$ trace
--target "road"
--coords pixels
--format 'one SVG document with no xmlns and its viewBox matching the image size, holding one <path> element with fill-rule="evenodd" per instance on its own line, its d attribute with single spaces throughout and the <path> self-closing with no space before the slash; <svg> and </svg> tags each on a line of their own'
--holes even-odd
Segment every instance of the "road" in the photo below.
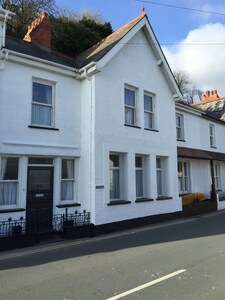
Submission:
<svg viewBox="0 0 225 300">
<path fill-rule="evenodd" d="M 225 299 L 225 212 L 219 212 L 203 216 L 139 228 L 105 236 L 101 236 L 90 239 L 72 240 L 49 244 L 23 249 L 4 252 L 0 252 L 0 300 L 11 300 L 91 300 L 142 299 L 147 300 L 182 299 Z"/>
</svg>

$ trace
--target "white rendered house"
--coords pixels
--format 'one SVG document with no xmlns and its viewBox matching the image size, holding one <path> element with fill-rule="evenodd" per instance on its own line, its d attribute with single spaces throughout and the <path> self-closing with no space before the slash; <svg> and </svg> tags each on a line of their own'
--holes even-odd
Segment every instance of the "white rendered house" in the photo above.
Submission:
<svg viewBox="0 0 225 300">
<path fill-rule="evenodd" d="M 0 221 L 10 218 L 31 218 L 37 215 L 42 218 L 50 218 L 54 214 L 64 213 L 66 208 L 68 212 L 88 210 L 91 214 L 91 222 L 98 225 L 135 219 L 176 212 L 182 210 L 181 200 L 178 194 L 175 101 L 182 97 L 144 11 L 141 16 L 132 21 L 81 55 L 76 60 L 72 60 L 51 52 L 50 45 L 49 23 L 47 15 L 44 13 L 24 41 L 2 36 L 0 59 Z M 1 9 L 0 20 L 2 26 L 6 26 L 8 12 Z M 47 40 L 40 44 L 40 35 L 43 26 Z"/>
</svg>

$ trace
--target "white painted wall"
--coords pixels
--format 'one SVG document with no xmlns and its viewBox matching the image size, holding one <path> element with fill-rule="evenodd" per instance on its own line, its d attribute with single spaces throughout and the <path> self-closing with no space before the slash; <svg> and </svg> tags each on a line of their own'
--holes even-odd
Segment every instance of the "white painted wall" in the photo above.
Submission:
<svg viewBox="0 0 225 300">
<path fill-rule="evenodd" d="M 95 143 L 95 186 L 104 186 L 104 189 L 95 189 L 95 224 L 99 224 L 146 216 L 176 211 L 181 210 L 181 203 L 178 196 L 177 179 L 177 170 L 175 120 L 175 109 L 174 100 L 159 66 L 157 64 L 153 53 L 144 34 L 140 31 L 130 41 L 96 76 L 96 92 L 95 97 L 96 103 L 95 110 L 96 114 L 95 123 L 96 128 Z M 126 172 L 124 186 L 124 200 L 131 201 L 131 204 L 114 206 L 106 206 L 109 202 L 109 152 L 112 151 L 123 153 L 125 157 Z M 146 155 L 148 168 L 148 183 L 149 197 L 154 198 L 154 202 L 142 203 L 135 203 L 136 198 L 135 191 L 135 175 L 134 162 L 135 154 Z M 138 125 L 142 128 L 136 128 L 124 126 L 124 84 L 128 84 L 138 88 Z M 167 188 L 168 196 L 174 197 L 172 200 L 157 201 L 155 160 L 157 156 L 163 156 L 168 158 L 168 172 L 166 175 Z M 156 94 L 156 105 L 157 127 L 158 132 L 144 130 L 144 121 L 143 94 L 144 90 Z"/>
</svg>

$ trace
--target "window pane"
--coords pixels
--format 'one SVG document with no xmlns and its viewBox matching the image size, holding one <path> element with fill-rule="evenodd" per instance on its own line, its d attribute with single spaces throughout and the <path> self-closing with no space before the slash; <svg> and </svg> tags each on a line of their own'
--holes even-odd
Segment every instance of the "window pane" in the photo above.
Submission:
<svg viewBox="0 0 225 300">
<path fill-rule="evenodd" d="M 141 170 L 136 170 L 136 197 L 143 197 L 143 171 Z"/>
<path fill-rule="evenodd" d="M 157 192 L 159 196 L 162 195 L 162 174 L 161 170 L 157 170 Z"/>
<path fill-rule="evenodd" d="M 153 128 L 153 115 L 149 113 L 145 112 L 144 117 L 145 124 L 145 128 Z"/>
<path fill-rule="evenodd" d="M 37 191 L 50 190 L 51 188 L 51 171 L 49 170 L 30 170 L 29 177 L 29 183 L 28 190 L 31 191 Z"/>
<path fill-rule="evenodd" d="M 162 159 L 158 158 L 156 160 L 156 167 L 160 169 L 161 167 L 161 160 Z"/>
<path fill-rule="evenodd" d="M 110 170 L 110 199 L 119 199 L 120 197 L 120 174 L 119 170 Z"/>
<path fill-rule="evenodd" d="M 135 107 L 135 91 L 127 89 L 126 87 L 125 90 L 125 104 L 131 106 Z"/>
<path fill-rule="evenodd" d="M 62 179 L 73 179 L 74 177 L 74 160 L 69 160 L 63 159 L 62 162 Z"/>
<path fill-rule="evenodd" d="M 52 108 L 48 106 L 44 106 L 35 104 L 32 104 L 32 124 L 40 125 L 51 126 L 51 114 Z"/>
<path fill-rule="evenodd" d="M 18 164 L 19 160 L 18 158 L 8 157 L 3 157 L 1 158 L 0 159 L 0 180 L 17 180 L 18 178 Z"/>
<path fill-rule="evenodd" d="M 40 164 L 42 165 L 47 164 L 52 165 L 53 163 L 53 159 L 51 158 L 35 157 L 29 157 L 28 162 L 28 164 Z"/>
<path fill-rule="evenodd" d="M 52 86 L 47 85 L 34 82 L 33 83 L 33 102 L 38 102 L 48 104 L 52 104 Z"/>
<path fill-rule="evenodd" d="M 144 95 L 144 110 L 149 111 L 151 111 L 152 113 L 153 109 L 152 97 L 148 95 Z"/>
<path fill-rule="evenodd" d="M 110 167 L 119 167 L 119 155 L 110 155 Z"/>
<path fill-rule="evenodd" d="M 73 196 L 74 192 L 73 193 L 74 183 L 73 185 L 74 181 L 73 180 L 70 180 L 66 181 L 62 181 L 61 184 L 61 199 L 62 201 L 69 200 L 73 200 Z"/>
<path fill-rule="evenodd" d="M 0 205 L 16 205 L 17 199 L 17 182 L 0 182 Z"/>
<path fill-rule="evenodd" d="M 139 168 L 142 168 L 142 157 L 136 156 L 135 159 L 135 166 Z"/>
</svg>

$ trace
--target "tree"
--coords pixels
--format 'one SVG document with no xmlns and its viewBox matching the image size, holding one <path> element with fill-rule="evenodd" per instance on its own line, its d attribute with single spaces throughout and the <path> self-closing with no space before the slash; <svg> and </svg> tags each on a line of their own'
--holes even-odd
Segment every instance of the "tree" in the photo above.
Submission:
<svg viewBox="0 0 225 300">
<path fill-rule="evenodd" d="M 183 96 L 185 102 L 186 101 L 188 103 L 192 103 L 194 102 L 194 98 L 196 97 L 200 99 L 203 92 L 202 90 L 196 88 L 193 84 L 187 72 L 183 70 L 178 70 L 173 72 L 173 74 L 177 84 Z"/>
<path fill-rule="evenodd" d="M 103 23 L 97 22 L 93 19 L 87 18 L 84 14 L 81 19 L 76 19 L 72 17 L 64 16 L 57 17 L 51 16 L 50 18 L 52 25 L 52 46 L 53 50 L 59 51 L 71 56 L 75 56 L 79 54 L 100 41 L 107 36 L 112 33 L 112 28 L 110 23 L 108 22 Z"/>
<path fill-rule="evenodd" d="M 0 0 L 0 5 L 1 5 L 3 9 L 9 10 L 15 13 L 15 16 L 10 20 L 9 25 L 7 29 L 8 34 L 23 38 L 27 31 L 28 27 L 35 19 L 39 17 L 42 11 L 46 11 L 48 14 L 52 14 L 56 12 L 55 0 Z"/>
</svg>

